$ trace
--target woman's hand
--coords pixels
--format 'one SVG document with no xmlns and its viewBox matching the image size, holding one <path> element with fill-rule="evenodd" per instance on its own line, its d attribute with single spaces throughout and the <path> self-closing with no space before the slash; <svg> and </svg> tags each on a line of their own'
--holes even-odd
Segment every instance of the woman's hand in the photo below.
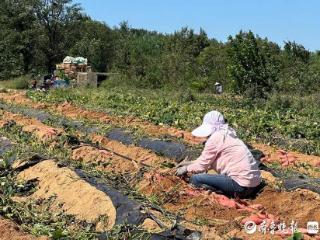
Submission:
<svg viewBox="0 0 320 240">
<path fill-rule="evenodd" d="M 182 176 L 186 174 L 187 174 L 188 170 L 187 172 L 187 166 L 183 166 L 181 167 L 180 167 L 177 169 L 175 174 L 178 176 Z"/>
</svg>

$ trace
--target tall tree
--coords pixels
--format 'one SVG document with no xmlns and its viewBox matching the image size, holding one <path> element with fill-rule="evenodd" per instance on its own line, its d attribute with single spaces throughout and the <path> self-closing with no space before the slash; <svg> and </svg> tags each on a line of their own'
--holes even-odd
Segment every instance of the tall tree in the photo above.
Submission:
<svg viewBox="0 0 320 240">
<path fill-rule="evenodd" d="M 285 57 L 287 57 L 289 64 L 291 64 L 296 61 L 300 61 L 307 64 L 310 60 L 311 54 L 308 50 L 305 49 L 305 47 L 295 42 L 287 41 L 289 42 L 285 42 L 284 49 Z"/>
<path fill-rule="evenodd" d="M 309 65 L 313 63 L 311 63 L 311 53 L 307 50 L 301 45 L 295 42 L 287 41 L 289 42 L 285 42 L 284 49 L 281 60 L 282 65 L 280 75 L 279 73 L 280 80 L 277 85 L 278 90 L 286 92 L 289 91 L 306 91 L 309 87 L 310 81 L 314 78 L 316 71 L 309 71 Z"/>
<path fill-rule="evenodd" d="M 78 56 L 85 56 L 89 61 L 94 70 L 102 72 L 106 71 L 110 69 L 112 65 L 114 57 L 114 34 L 110 28 L 106 24 L 88 19 L 88 20 L 81 22 L 80 27 L 81 31 L 75 44 L 71 48 L 69 52 L 71 55 Z"/>
<path fill-rule="evenodd" d="M 61 61 L 68 51 L 68 47 L 70 47 L 70 40 L 74 40 L 71 36 L 68 40 L 69 34 L 72 29 L 71 27 L 75 26 L 75 22 L 80 21 L 84 17 L 81 12 L 80 4 L 72 4 L 72 0 L 38 0 L 38 3 L 34 6 L 34 10 L 36 14 L 39 25 L 42 29 L 44 33 L 39 36 L 39 47 L 44 52 L 46 64 L 48 71 L 50 71 L 54 68 L 54 64 Z"/>
<path fill-rule="evenodd" d="M 201 77 L 207 77 L 210 81 L 212 89 L 215 82 L 219 82 L 226 86 L 228 78 L 226 68 L 227 70 L 228 59 L 227 52 L 228 46 L 224 44 L 220 43 L 216 41 L 212 41 L 212 43 L 207 47 L 203 49 L 197 59 L 198 63 L 198 70 Z"/>
<path fill-rule="evenodd" d="M 32 10 L 36 0 L 4 0 L 0 2 L 0 48 L 1 52 L 0 57 L 0 78 L 5 78 L 22 74 L 29 72 L 33 66 L 34 62 L 34 56 L 38 30 L 35 16 Z"/>
<path fill-rule="evenodd" d="M 278 65 L 272 53 L 274 51 L 273 46 L 269 44 L 267 40 L 263 40 L 258 37 L 256 38 L 252 32 L 244 32 L 240 31 L 234 38 L 230 36 L 229 39 L 230 48 L 229 55 L 230 61 L 229 68 L 229 72 L 233 81 L 233 87 L 235 91 L 240 94 L 245 94 L 252 98 L 261 97 L 266 97 L 267 93 L 272 89 L 273 85 L 277 78 Z"/>
</svg>

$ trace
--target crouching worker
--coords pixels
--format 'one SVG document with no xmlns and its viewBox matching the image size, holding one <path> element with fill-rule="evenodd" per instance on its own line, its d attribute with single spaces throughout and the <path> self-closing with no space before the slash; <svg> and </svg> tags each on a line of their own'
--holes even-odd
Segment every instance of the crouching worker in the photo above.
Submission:
<svg viewBox="0 0 320 240">
<path fill-rule="evenodd" d="M 192 134 L 197 137 L 207 138 L 204 149 L 201 155 L 197 160 L 190 162 L 183 162 L 179 164 L 176 173 L 177 176 L 182 176 L 188 173 L 193 173 L 190 179 L 190 182 L 194 187 L 201 188 L 224 194 L 230 197 L 237 197 L 244 198 L 249 197 L 258 190 L 261 181 L 261 177 L 257 162 L 245 144 L 237 136 L 234 130 L 226 124 L 223 115 L 216 111 L 211 111 L 204 116 L 202 125 L 194 130 Z M 215 170 L 219 174 L 208 174 L 204 173 L 211 169 Z"/>
</svg>

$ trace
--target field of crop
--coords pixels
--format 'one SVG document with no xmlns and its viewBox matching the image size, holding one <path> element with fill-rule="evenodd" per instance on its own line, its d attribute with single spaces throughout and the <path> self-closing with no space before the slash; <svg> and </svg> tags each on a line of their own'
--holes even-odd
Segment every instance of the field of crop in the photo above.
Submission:
<svg viewBox="0 0 320 240">
<path fill-rule="evenodd" d="M 7 239 L 215 239 L 300 239 L 316 239 L 306 233 L 307 221 L 320 221 L 320 124 L 318 119 L 320 99 L 319 94 L 300 99 L 293 96 L 282 96 L 263 102 L 252 102 L 236 96 L 168 92 L 139 90 L 123 88 L 78 89 L 44 92 L 4 90 L 0 92 L 0 156 L 1 160 L 0 179 L 0 235 Z M 247 142 L 260 165 L 265 185 L 255 198 L 243 200 L 228 198 L 222 195 L 202 190 L 193 189 L 185 180 L 175 176 L 175 164 L 186 157 L 195 159 L 203 147 L 190 135 L 190 130 L 199 124 L 204 113 L 214 109 L 221 111 L 243 139 Z M 286 223 L 285 231 L 276 230 L 273 236 L 257 231 L 253 236 L 245 232 L 243 225 L 248 220 L 279 224 Z M 296 220 L 298 227 L 293 237 L 290 230 L 291 222 Z"/>
<path fill-rule="evenodd" d="M 309 154 L 320 155 L 320 125 L 318 117 L 320 114 L 320 95 L 311 95 L 306 97 L 287 95 L 275 95 L 269 101 L 255 102 L 236 96 L 225 95 L 219 96 L 211 94 L 184 92 L 177 92 L 158 90 L 135 89 L 124 87 L 118 88 L 104 89 L 105 88 L 88 90 L 75 89 L 71 91 L 58 90 L 45 94 L 37 92 L 29 92 L 27 97 L 38 102 L 57 103 L 62 103 L 66 101 L 85 108 L 113 113 L 120 117 L 125 116 L 135 116 L 141 119 L 149 121 L 157 125 L 166 125 L 185 130 L 191 130 L 200 123 L 203 115 L 210 110 L 215 109 L 223 113 L 230 123 L 237 131 L 240 137 L 249 142 L 256 141 L 278 146 L 284 148 L 298 151 Z M 95 121 L 94 118 L 89 121 Z"/>
</svg>

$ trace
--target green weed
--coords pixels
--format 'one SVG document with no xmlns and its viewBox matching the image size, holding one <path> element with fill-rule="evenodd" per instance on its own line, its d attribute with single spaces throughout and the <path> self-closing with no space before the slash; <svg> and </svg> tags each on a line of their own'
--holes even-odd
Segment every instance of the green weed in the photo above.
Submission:
<svg viewBox="0 0 320 240">
<path fill-rule="evenodd" d="M 28 88 L 30 84 L 31 76 L 27 75 L 23 76 L 21 76 L 10 80 L 4 81 L 0 81 L 0 88 L 9 89 L 28 89 Z"/>
</svg>

